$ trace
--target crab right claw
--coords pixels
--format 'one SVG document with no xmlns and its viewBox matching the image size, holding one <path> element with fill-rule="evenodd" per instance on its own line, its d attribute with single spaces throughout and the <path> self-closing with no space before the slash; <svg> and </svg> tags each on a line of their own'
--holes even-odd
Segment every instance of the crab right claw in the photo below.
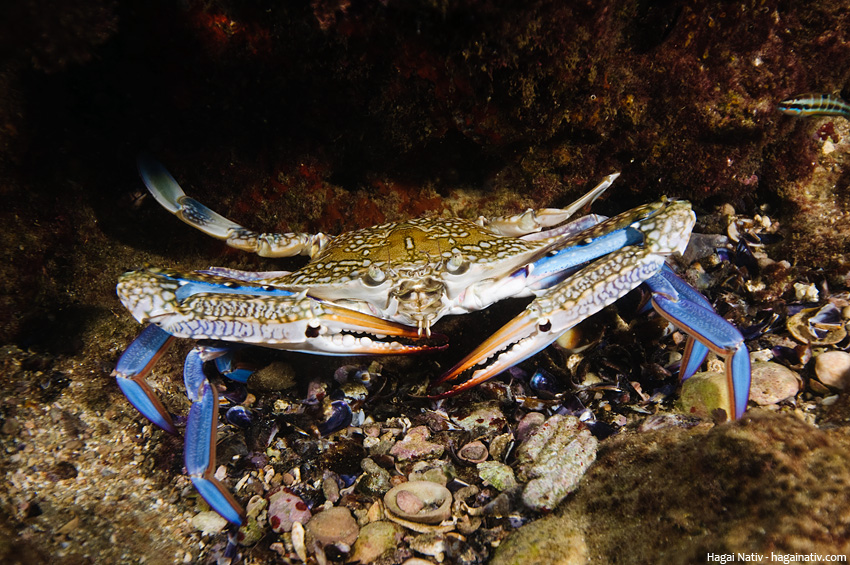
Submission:
<svg viewBox="0 0 850 565">
<path fill-rule="evenodd" d="M 518 275 L 539 288 L 539 295 L 527 308 L 439 378 L 434 385 L 454 380 L 469 369 L 473 371 L 470 379 L 432 397 L 441 399 L 472 387 L 502 372 L 542 350 L 576 325 L 616 301 L 644 282 L 652 292 L 651 304 L 659 314 L 691 336 L 682 363 L 682 380 L 689 378 L 700 366 L 709 350 L 726 357 L 730 417 L 740 418 L 746 409 L 750 384 L 750 367 L 749 354 L 739 331 L 715 312 L 708 301 L 674 274 L 665 263 L 666 255 L 684 250 L 688 235 L 695 219 L 689 205 L 679 201 L 662 201 L 658 206 L 640 208 L 599 223 L 581 245 L 572 245 L 540 259 Z"/>
</svg>

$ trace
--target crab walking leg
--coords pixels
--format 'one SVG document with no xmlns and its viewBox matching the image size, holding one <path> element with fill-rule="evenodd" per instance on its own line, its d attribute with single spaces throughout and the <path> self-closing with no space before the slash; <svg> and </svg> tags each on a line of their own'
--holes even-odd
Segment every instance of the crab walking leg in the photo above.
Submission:
<svg viewBox="0 0 850 565">
<path fill-rule="evenodd" d="M 189 413 L 185 433 L 184 462 L 190 479 L 195 487 L 211 508 L 231 523 L 242 525 L 244 518 L 244 511 L 241 506 L 224 486 L 214 476 L 215 466 L 216 430 L 218 419 L 218 392 L 214 384 L 209 383 L 203 373 L 202 349 L 196 348 L 187 356 L 184 368 L 184 378 L 187 388 L 187 393 L 192 403 Z"/>
<path fill-rule="evenodd" d="M 726 374 L 730 401 L 729 412 L 735 419 L 739 419 L 746 409 L 749 394 L 751 373 L 749 354 L 741 334 L 735 327 L 710 309 L 689 299 L 684 293 L 677 292 L 677 287 L 671 281 L 670 274 L 662 274 L 651 277 L 646 282 L 652 292 L 651 302 L 656 311 L 673 324 L 682 329 L 705 347 L 726 358 Z M 691 370 L 693 364 L 683 357 L 682 379 L 692 376 L 684 370 Z M 691 346 L 688 355 L 693 360 L 695 346 Z"/>
<path fill-rule="evenodd" d="M 149 191 L 159 204 L 186 223 L 213 237 L 224 240 L 227 245 L 266 257 L 285 257 L 297 255 L 315 256 L 331 239 L 325 234 L 289 233 L 259 233 L 248 229 L 222 216 L 185 194 L 177 182 L 160 163 L 149 157 L 142 155 L 137 160 L 139 173 Z"/>
<path fill-rule="evenodd" d="M 129 401 L 142 415 L 162 429 L 171 434 L 177 433 L 171 417 L 156 395 L 145 380 L 154 364 L 174 341 L 174 337 L 152 323 L 146 327 L 142 332 L 130 345 L 120 357 L 112 376 L 116 377 L 116 382 Z"/>
<path fill-rule="evenodd" d="M 529 209 L 519 215 L 494 217 L 493 218 L 479 217 L 478 224 L 483 227 L 487 227 L 499 235 L 517 237 L 539 232 L 545 228 L 557 225 L 565 221 L 582 208 L 593 203 L 619 177 L 620 173 L 614 173 L 607 176 L 597 186 L 564 209 L 547 208 L 534 210 Z"/>
<path fill-rule="evenodd" d="M 708 347 L 689 334 L 688 339 L 681 362 L 680 375 L 680 381 L 688 380 L 700 368 L 709 351 Z M 675 290 L 681 297 L 708 310 L 712 314 L 717 315 L 707 299 L 676 275 L 666 263 L 660 274 Z"/>
</svg>

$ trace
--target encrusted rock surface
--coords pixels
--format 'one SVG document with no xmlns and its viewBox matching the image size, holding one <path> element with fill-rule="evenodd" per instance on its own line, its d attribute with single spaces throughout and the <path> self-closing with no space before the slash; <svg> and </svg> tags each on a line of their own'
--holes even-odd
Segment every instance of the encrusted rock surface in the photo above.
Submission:
<svg viewBox="0 0 850 565">
<path fill-rule="evenodd" d="M 850 520 L 844 495 L 850 488 L 850 436 L 846 429 L 819 430 L 791 416 L 755 411 L 738 422 L 687 430 L 676 426 L 651 432 L 622 434 L 603 443 L 596 463 L 585 476 L 577 492 L 554 514 L 522 528 L 500 546 L 492 563 L 499 565 L 548 562 L 540 556 L 578 555 L 561 563 L 651 563 L 690 564 L 705 561 L 706 553 L 798 553 L 847 554 L 850 550 Z M 587 547 L 586 555 L 577 553 L 576 544 Z"/>
</svg>

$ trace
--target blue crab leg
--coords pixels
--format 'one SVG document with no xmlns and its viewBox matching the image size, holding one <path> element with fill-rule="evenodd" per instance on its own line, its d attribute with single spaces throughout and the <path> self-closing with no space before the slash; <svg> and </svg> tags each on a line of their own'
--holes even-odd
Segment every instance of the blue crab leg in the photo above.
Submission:
<svg viewBox="0 0 850 565">
<path fill-rule="evenodd" d="M 690 334 L 681 360 L 680 381 L 686 380 L 698 371 L 709 352 L 709 348 Z M 676 275 L 666 263 L 659 274 L 674 288 L 678 295 L 695 304 L 702 306 L 712 314 L 716 315 L 713 308 L 706 298 Z"/>
<path fill-rule="evenodd" d="M 112 374 L 115 378 L 118 385 L 131 404 L 144 416 L 159 427 L 169 433 L 176 434 L 176 429 L 170 415 L 145 380 L 152 367 L 173 341 L 174 337 L 153 324 L 147 326 L 122 354 Z"/>
<path fill-rule="evenodd" d="M 187 356 L 186 372 L 200 371 L 201 374 L 183 375 L 187 383 L 201 381 L 200 387 L 188 392 L 193 401 L 188 415 L 185 433 L 184 460 L 189 477 L 195 487 L 210 507 L 231 523 L 241 525 L 244 520 L 244 510 L 224 485 L 214 477 L 215 468 L 216 428 L 218 420 L 218 392 L 215 386 L 207 381 L 202 372 L 200 355 L 194 350 L 189 356 L 194 358 L 191 362 Z"/>
<path fill-rule="evenodd" d="M 248 229 L 222 216 L 185 194 L 177 182 L 161 164 L 148 156 L 140 155 L 137 162 L 140 175 L 148 190 L 160 205 L 186 223 L 213 237 L 224 240 L 227 245 L 266 257 L 287 257 L 297 255 L 315 256 L 331 240 L 326 234 L 288 233 L 259 233 Z"/>
<path fill-rule="evenodd" d="M 673 324 L 686 332 L 704 347 L 727 358 L 726 365 L 727 386 L 730 393 L 730 414 L 739 419 L 745 411 L 749 397 L 750 381 L 750 363 L 749 354 L 741 334 L 735 327 L 702 303 L 707 303 L 703 297 L 698 303 L 677 291 L 687 284 L 680 280 L 675 284 L 671 282 L 671 273 L 663 272 L 650 278 L 646 282 L 652 292 L 651 302 L 656 311 Z M 685 379 L 691 376 L 698 366 L 683 357 L 681 379 Z M 705 355 L 701 353 L 694 355 L 695 346 L 691 346 L 688 356 L 692 359 L 701 356 L 700 364 Z"/>
</svg>

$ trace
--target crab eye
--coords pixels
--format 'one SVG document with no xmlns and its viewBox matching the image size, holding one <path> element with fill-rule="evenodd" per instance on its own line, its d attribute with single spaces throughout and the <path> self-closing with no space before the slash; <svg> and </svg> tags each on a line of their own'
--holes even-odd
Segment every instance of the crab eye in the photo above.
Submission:
<svg viewBox="0 0 850 565">
<path fill-rule="evenodd" d="M 450 274 L 460 275 L 466 272 L 470 266 L 469 261 L 464 260 L 463 256 L 459 253 L 455 253 L 446 263 L 446 269 Z"/>
<path fill-rule="evenodd" d="M 386 280 L 386 276 L 382 270 L 376 266 L 372 265 L 369 268 L 366 274 L 362 278 L 363 283 L 368 286 L 378 286 Z"/>
</svg>

